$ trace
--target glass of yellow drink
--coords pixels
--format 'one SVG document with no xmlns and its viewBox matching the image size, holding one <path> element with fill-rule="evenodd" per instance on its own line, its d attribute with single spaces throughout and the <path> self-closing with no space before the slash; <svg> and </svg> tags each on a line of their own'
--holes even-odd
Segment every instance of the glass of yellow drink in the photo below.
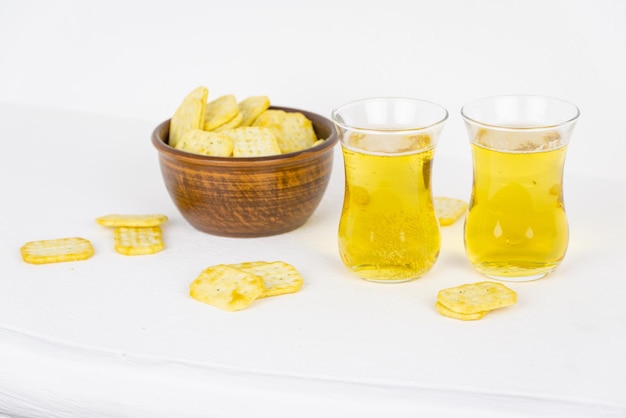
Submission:
<svg viewBox="0 0 626 418">
<path fill-rule="evenodd" d="M 480 272 L 490 278 L 509 281 L 527 281 L 542 278 L 559 266 L 567 251 L 569 232 L 563 197 L 563 174 L 566 152 L 570 137 L 580 113 L 577 107 L 562 100 L 537 96 L 499 96 L 480 100 L 464 105 L 461 111 L 471 143 L 473 162 L 473 184 L 469 210 L 465 222 L 464 237 L 466 254 L 472 265 Z"/>
<path fill-rule="evenodd" d="M 439 227 L 434 211 L 431 187 L 432 166 L 435 146 L 448 114 L 441 106 L 421 100 L 406 98 L 372 98 L 355 101 L 344 105 L 331 112 L 338 130 L 344 159 L 345 179 L 345 192 L 338 234 L 339 251 L 344 264 L 358 276 L 366 280 L 382 282 L 401 282 L 418 278 L 430 270 L 437 260 L 440 249 L 440 238 Z"/>
</svg>

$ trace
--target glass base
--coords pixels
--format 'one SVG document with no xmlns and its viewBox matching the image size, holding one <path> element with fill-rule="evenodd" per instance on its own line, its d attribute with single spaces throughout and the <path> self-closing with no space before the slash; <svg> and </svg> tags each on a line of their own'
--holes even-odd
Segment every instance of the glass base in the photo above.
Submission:
<svg viewBox="0 0 626 418">
<path fill-rule="evenodd" d="M 403 283 L 412 281 L 417 279 L 422 276 L 409 278 L 401 279 L 384 279 L 368 278 L 359 276 L 359 278 L 360 278 L 366 281 L 376 283 Z"/>
<path fill-rule="evenodd" d="M 354 274 L 360 278 L 370 282 L 381 283 L 401 283 L 415 280 L 423 276 L 428 270 L 424 271 L 417 271 L 413 269 L 409 269 L 396 266 L 388 266 L 384 267 L 378 266 L 356 266 L 350 268 Z"/>
<path fill-rule="evenodd" d="M 543 278 L 547 276 L 551 272 L 547 272 L 533 275 L 525 276 L 502 276 L 490 274 L 485 272 L 480 272 L 486 277 L 495 280 L 499 281 L 512 282 L 525 282 L 538 280 Z"/>
<path fill-rule="evenodd" d="M 474 266 L 480 273 L 486 277 L 494 280 L 510 282 L 525 282 L 538 280 L 547 276 L 555 270 L 559 265 L 554 265 L 532 268 L 528 268 L 511 265 L 501 265 L 495 266 L 482 264 L 482 265 Z"/>
</svg>

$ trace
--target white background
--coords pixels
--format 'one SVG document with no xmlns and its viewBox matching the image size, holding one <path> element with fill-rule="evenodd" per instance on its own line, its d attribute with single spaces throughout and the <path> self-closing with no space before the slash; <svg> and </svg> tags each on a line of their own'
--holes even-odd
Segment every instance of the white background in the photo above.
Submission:
<svg viewBox="0 0 626 418">
<path fill-rule="evenodd" d="M 458 110 L 465 102 L 485 96 L 515 93 L 555 96 L 576 103 L 583 112 L 570 146 L 567 171 L 593 176 L 626 179 L 624 163 L 626 76 L 626 2 L 619 0 L 546 0 L 340 1 L 158 1 L 25 1 L 0 0 L 0 102 L 31 104 L 147 120 L 155 123 L 169 117 L 185 94 L 198 85 L 207 85 L 212 98 L 233 92 L 238 98 L 260 94 L 268 95 L 275 105 L 299 107 L 327 115 L 339 104 L 363 97 L 383 95 L 412 96 L 441 103 L 452 114 L 440 142 L 440 152 L 467 157 L 470 152 Z"/>
</svg>

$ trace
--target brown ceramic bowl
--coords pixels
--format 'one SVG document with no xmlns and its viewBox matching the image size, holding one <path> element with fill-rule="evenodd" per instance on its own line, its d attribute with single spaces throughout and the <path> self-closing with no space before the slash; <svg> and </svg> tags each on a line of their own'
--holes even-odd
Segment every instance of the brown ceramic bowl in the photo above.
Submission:
<svg viewBox="0 0 626 418">
<path fill-rule="evenodd" d="M 338 140 L 336 129 L 330 120 L 313 113 L 297 109 L 272 107 L 289 112 L 299 111 L 310 119 L 318 137 L 327 139 L 323 144 L 304 150 L 283 155 L 243 158 L 206 156 L 180 151 L 168 145 L 170 120 L 163 122 L 153 131 L 152 142 L 158 151 L 161 170 L 166 187 L 173 201 L 185 219 L 196 229 L 215 235 L 233 237 L 258 237 L 280 234 L 296 229 L 306 222 L 320 203 L 329 182 L 333 163 L 334 147 Z"/>
</svg>

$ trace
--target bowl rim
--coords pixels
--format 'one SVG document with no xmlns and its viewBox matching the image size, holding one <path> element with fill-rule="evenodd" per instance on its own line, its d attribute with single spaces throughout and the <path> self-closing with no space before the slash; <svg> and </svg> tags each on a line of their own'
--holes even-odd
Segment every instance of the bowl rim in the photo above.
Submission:
<svg viewBox="0 0 626 418">
<path fill-rule="evenodd" d="M 303 114 L 312 122 L 316 120 L 325 124 L 330 129 L 330 135 L 321 144 L 290 153 L 256 157 L 222 157 L 191 153 L 186 151 L 179 150 L 171 146 L 160 136 L 160 132 L 167 127 L 168 133 L 171 118 L 159 123 L 152 133 L 151 138 L 152 143 L 159 152 L 165 153 L 173 156 L 178 159 L 184 159 L 192 162 L 201 163 L 227 164 L 238 165 L 243 163 L 248 164 L 252 162 L 261 163 L 285 163 L 297 159 L 314 156 L 325 152 L 336 145 L 339 139 L 338 133 L 335 125 L 330 119 L 316 113 L 295 108 L 276 106 L 270 106 L 270 109 L 277 110 L 281 110 L 292 113 L 299 112 Z"/>
</svg>

